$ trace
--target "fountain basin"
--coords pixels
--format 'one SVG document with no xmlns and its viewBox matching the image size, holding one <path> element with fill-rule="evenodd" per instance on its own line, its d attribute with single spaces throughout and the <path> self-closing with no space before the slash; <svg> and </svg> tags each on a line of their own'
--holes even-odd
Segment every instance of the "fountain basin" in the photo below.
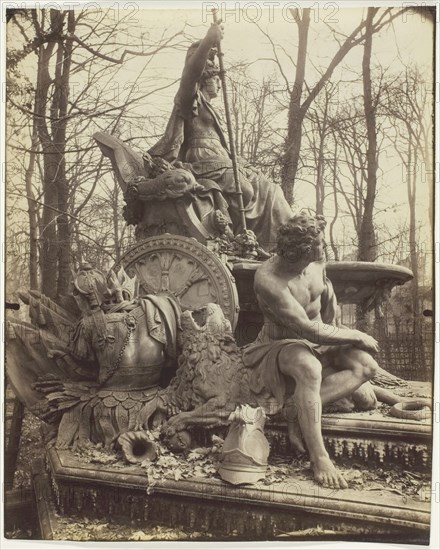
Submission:
<svg viewBox="0 0 440 550">
<path fill-rule="evenodd" d="M 381 305 L 390 295 L 393 288 L 404 284 L 413 278 L 413 274 L 408 268 L 396 265 L 372 262 L 346 261 L 339 262 L 328 262 L 326 267 L 327 275 L 334 287 L 339 304 L 354 304 L 362 306 L 366 310 L 372 309 L 376 305 Z M 236 337 L 240 345 L 247 344 L 255 339 L 263 323 L 263 318 L 258 306 L 253 287 L 255 272 L 261 263 L 256 261 L 241 261 L 233 264 L 232 271 L 236 283 L 240 305 L 240 314 L 236 333 Z"/>
</svg>

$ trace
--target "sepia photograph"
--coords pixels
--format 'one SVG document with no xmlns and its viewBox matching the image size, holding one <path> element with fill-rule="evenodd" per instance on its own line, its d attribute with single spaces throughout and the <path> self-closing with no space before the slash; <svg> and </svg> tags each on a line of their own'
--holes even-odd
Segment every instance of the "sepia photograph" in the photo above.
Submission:
<svg viewBox="0 0 440 550">
<path fill-rule="evenodd" d="M 2 549 L 47 548 L 46 540 L 70 548 L 105 548 L 111 541 L 128 548 L 137 541 L 149 541 L 150 546 L 189 543 L 277 547 L 358 547 L 439 548 L 439 425 L 438 320 L 435 313 L 438 242 L 438 84 L 437 66 L 439 7 L 437 2 L 252 1 L 228 2 L 114 1 L 2 2 L 1 101 L 3 354 L 2 397 Z"/>
</svg>

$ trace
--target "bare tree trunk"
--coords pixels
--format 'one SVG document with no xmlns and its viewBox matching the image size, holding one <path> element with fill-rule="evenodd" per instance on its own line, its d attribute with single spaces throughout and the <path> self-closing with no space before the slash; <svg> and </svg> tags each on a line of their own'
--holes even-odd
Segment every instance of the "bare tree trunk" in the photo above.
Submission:
<svg viewBox="0 0 440 550">
<path fill-rule="evenodd" d="M 78 224 L 74 224 L 72 228 L 73 237 L 76 247 L 76 253 L 72 255 L 72 267 L 75 271 L 83 262 L 83 252 L 82 241 L 79 233 Z"/>
<path fill-rule="evenodd" d="M 29 281 L 30 289 L 39 289 L 38 272 L 38 241 L 39 237 L 38 230 L 38 221 L 37 210 L 38 208 L 33 191 L 32 185 L 32 181 L 35 169 L 36 151 L 38 144 L 38 139 L 36 129 L 35 118 L 34 116 L 33 129 L 31 141 L 31 149 L 29 155 L 29 160 L 25 175 L 25 185 L 28 207 L 30 243 L 29 258 Z"/>
<path fill-rule="evenodd" d="M 364 52 L 362 65 L 363 77 L 364 108 L 368 142 L 367 149 L 367 184 L 362 221 L 360 226 L 358 256 L 358 259 L 362 261 L 373 261 L 375 258 L 375 235 L 373 219 L 373 213 L 376 193 L 377 181 L 377 146 L 376 123 L 375 108 L 373 104 L 372 94 L 371 71 L 372 33 L 373 18 L 378 8 L 368 8 L 366 22 Z M 359 305 L 357 308 L 357 328 L 368 332 L 369 326 L 369 317 Z"/>
<path fill-rule="evenodd" d="M 432 160 L 431 156 L 431 152 L 433 145 L 433 141 L 427 139 L 430 133 L 428 129 L 423 149 L 423 154 L 425 166 L 425 175 L 428 180 L 428 188 L 429 210 L 429 218 L 431 231 L 434 231 L 434 183 L 435 179 L 434 175 L 435 171 Z"/>
<path fill-rule="evenodd" d="M 57 170 L 56 168 L 57 156 L 52 144 L 46 121 L 46 105 L 51 79 L 49 72 L 49 62 L 56 42 L 49 42 L 46 47 L 40 46 L 38 65 L 38 70 L 36 90 L 35 113 L 36 127 L 39 139 L 43 152 L 43 170 L 44 174 L 43 185 L 43 199 L 42 226 L 40 232 L 40 253 L 41 287 L 42 292 L 52 298 L 56 298 L 58 259 L 58 237 L 56 227 L 56 213 L 58 205 L 58 189 L 56 183 Z"/>
<path fill-rule="evenodd" d="M 375 241 L 373 215 L 377 184 L 377 146 L 376 123 L 375 106 L 373 105 L 371 75 L 371 56 L 372 48 L 373 20 L 375 13 L 379 10 L 376 8 L 368 8 L 366 23 L 364 52 L 362 65 L 363 75 L 364 108 L 367 131 L 368 142 L 367 151 L 367 185 L 366 194 L 364 202 L 364 209 L 359 238 L 358 259 L 362 261 L 373 261 L 375 258 Z"/>
<path fill-rule="evenodd" d="M 304 118 L 304 113 L 301 107 L 301 101 L 304 84 L 307 50 L 308 34 L 310 23 L 310 8 L 305 8 L 301 19 L 297 17 L 298 35 L 298 49 L 296 67 L 296 72 L 294 85 L 291 93 L 288 116 L 288 126 L 284 154 L 282 170 L 282 188 L 287 201 L 292 205 L 293 199 L 293 187 L 298 167 L 301 146 L 302 128 L 302 122 Z"/>
<path fill-rule="evenodd" d="M 66 144 L 67 113 L 69 92 L 70 70 L 73 45 L 73 41 L 71 37 L 75 30 L 75 20 L 73 11 L 69 11 L 67 25 L 68 35 L 64 43 L 57 46 L 62 50 L 62 63 L 61 72 L 59 79 L 56 83 L 55 95 L 58 100 L 57 111 L 58 109 L 58 116 L 54 138 L 55 146 L 59 154 L 58 167 L 58 207 L 61 212 L 57 219 L 58 235 L 60 245 L 59 249 L 58 264 L 57 297 L 67 294 L 69 281 L 71 274 L 71 233 L 70 222 L 67 214 L 69 206 L 69 185 L 66 176 L 65 150 Z"/>
<path fill-rule="evenodd" d="M 339 261 L 340 257 L 339 255 L 339 251 L 334 239 L 334 226 L 338 217 L 339 213 L 338 197 L 337 192 L 337 158 L 338 151 L 337 142 L 335 142 L 334 154 L 333 169 L 333 185 L 334 207 L 334 216 L 330 224 L 329 230 L 330 240 L 330 244 L 333 251 L 335 261 Z"/>
<path fill-rule="evenodd" d="M 417 145 L 413 145 L 411 133 L 410 137 L 408 145 L 409 157 L 408 156 L 409 161 L 407 167 L 407 188 L 409 207 L 409 246 L 411 267 L 414 277 L 411 283 L 412 285 L 412 302 L 414 318 L 416 319 L 418 312 L 418 260 L 416 236 L 416 214 L 415 210 L 416 194 L 416 182 L 417 172 L 413 167 L 417 166 L 418 156 Z"/>
<path fill-rule="evenodd" d="M 316 214 L 323 215 L 324 211 L 325 189 L 325 182 L 324 178 L 325 172 L 325 157 L 324 153 L 327 130 L 328 107 L 329 99 L 328 95 L 326 94 L 324 110 L 321 123 L 319 115 L 317 118 L 317 122 L 319 137 L 319 143 L 317 163 L 316 199 Z"/>
<path fill-rule="evenodd" d="M 41 249 L 40 255 L 42 292 L 53 299 L 67 293 L 71 263 L 71 246 L 70 223 L 68 218 L 69 186 L 66 175 L 65 153 L 70 69 L 73 45 L 72 35 L 75 29 L 74 11 L 62 12 L 51 8 L 50 13 L 50 29 L 52 36 L 46 47 L 40 46 L 36 92 L 35 113 L 36 127 L 43 154 L 43 201 L 42 228 L 40 233 Z M 51 57 L 56 47 L 55 73 L 53 79 L 49 71 Z M 63 28 L 67 12 L 67 39 L 64 34 Z M 52 97 L 49 105 L 50 92 L 52 92 Z"/>
</svg>

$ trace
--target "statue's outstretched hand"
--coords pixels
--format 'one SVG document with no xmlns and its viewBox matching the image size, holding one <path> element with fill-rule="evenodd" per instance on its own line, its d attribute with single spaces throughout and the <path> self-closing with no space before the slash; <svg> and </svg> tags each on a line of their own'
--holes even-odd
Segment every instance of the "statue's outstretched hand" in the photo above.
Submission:
<svg viewBox="0 0 440 550">
<path fill-rule="evenodd" d="M 379 353 L 379 345 L 376 339 L 371 336 L 360 331 L 356 331 L 358 337 L 358 341 L 356 347 L 371 353 Z"/>
</svg>

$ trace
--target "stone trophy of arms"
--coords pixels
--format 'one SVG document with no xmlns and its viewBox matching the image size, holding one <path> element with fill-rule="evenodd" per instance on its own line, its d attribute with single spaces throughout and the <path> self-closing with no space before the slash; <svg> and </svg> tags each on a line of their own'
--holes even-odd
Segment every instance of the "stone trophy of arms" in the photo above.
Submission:
<svg viewBox="0 0 440 550">
<path fill-rule="evenodd" d="M 33 290 L 21 293 L 21 299 L 29 306 L 30 322 L 8 321 L 7 375 L 14 391 L 32 413 L 54 427 L 56 448 L 83 448 L 95 443 L 109 449 L 121 446 L 127 459 L 133 462 L 140 461 L 132 452 L 135 444 L 142 445 L 146 454 L 151 450 L 144 430 L 163 420 L 157 415 L 159 394 L 174 374 L 177 362 L 181 310 L 197 308 L 209 302 L 218 302 L 234 327 L 238 316 L 238 301 L 232 275 L 218 257 L 195 240 L 179 236 L 166 235 L 152 238 L 133 247 L 107 276 L 85 263 L 73 276 L 72 294 L 62 300 L 62 305 Z"/>
<path fill-rule="evenodd" d="M 107 277 L 89 265 L 84 265 L 74 277 L 73 294 L 63 307 L 36 291 L 22 293 L 22 300 L 29 305 L 31 323 L 10 321 L 7 363 L 7 375 L 16 394 L 34 414 L 57 428 L 56 447 L 61 448 L 80 448 L 92 443 L 108 448 L 113 446 L 119 435 L 136 427 L 140 415 L 157 393 L 162 371 L 171 366 L 176 354 L 176 333 L 180 311 L 178 304 L 168 296 L 138 296 L 136 279 L 128 277 L 122 268 L 117 274 L 112 270 Z"/>
</svg>

